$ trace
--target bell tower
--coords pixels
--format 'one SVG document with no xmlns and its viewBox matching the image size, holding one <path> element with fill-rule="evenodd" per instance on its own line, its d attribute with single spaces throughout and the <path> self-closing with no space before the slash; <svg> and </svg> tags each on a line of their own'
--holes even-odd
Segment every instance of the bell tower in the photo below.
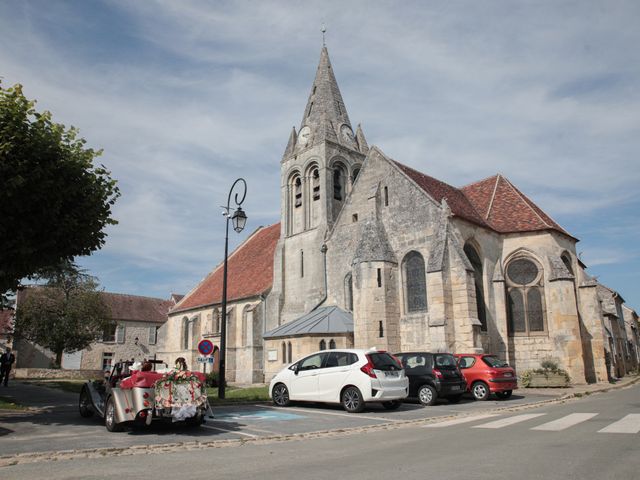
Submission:
<svg viewBox="0 0 640 480">
<path fill-rule="evenodd" d="M 280 295 L 277 325 L 293 320 L 314 308 L 326 296 L 325 262 L 323 246 L 326 233 L 332 227 L 350 192 L 368 150 L 367 144 L 361 128 L 353 129 L 332 68 L 327 48 L 323 46 L 320 55 L 320 59 L 299 128 L 292 129 L 281 163 L 281 236 L 275 259 L 274 283 L 272 293 Z M 273 307 L 270 307 L 270 316 L 274 315 Z"/>
</svg>

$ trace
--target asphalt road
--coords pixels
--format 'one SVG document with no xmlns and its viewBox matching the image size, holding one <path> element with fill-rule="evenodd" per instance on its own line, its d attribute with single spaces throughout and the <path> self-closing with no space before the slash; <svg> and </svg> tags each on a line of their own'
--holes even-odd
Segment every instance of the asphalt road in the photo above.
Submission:
<svg viewBox="0 0 640 480">
<path fill-rule="evenodd" d="M 77 406 L 78 395 L 53 389 L 22 383 L 15 383 L 9 389 L 1 390 L 0 394 L 7 396 L 13 394 L 20 403 L 44 409 L 43 413 L 0 414 L 0 456 L 30 452 L 40 452 L 97 448 L 119 448 L 143 445 L 201 441 L 251 439 L 377 425 L 430 418 L 490 411 L 496 408 L 521 406 L 537 402 L 548 397 L 518 393 L 508 400 L 491 400 L 484 402 L 477 402 L 468 397 L 456 405 L 444 400 L 431 407 L 424 407 L 417 403 L 405 403 L 398 410 L 388 411 L 377 404 L 372 404 L 362 414 L 349 414 L 337 405 L 313 404 L 300 404 L 284 409 L 266 405 L 238 405 L 214 407 L 214 417 L 198 428 L 159 423 L 154 423 L 148 428 L 132 429 L 119 433 L 108 433 L 99 417 L 88 419 L 79 416 Z"/>
<path fill-rule="evenodd" d="M 252 441 L 225 448 L 211 448 L 122 457 L 109 457 L 7 466 L 0 469 L 0 477 L 4 479 L 40 478 L 44 476 L 49 479 L 144 478 L 161 474 L 161 478 L 260 478 L 265 480 L 347 478 L 351 480 L 440 478 L 449 480 L 468 479 L 528 479 L 632 480 L 638 478 L 640 459 L 638 452 L 638 433 L 640 429 L 640 385 L 590 396 L 564 403 L 525 409 L 518 412 L 477 412 L 464 421 L 405 425 L 400 428 L 278 442 Z"/>
</svg>

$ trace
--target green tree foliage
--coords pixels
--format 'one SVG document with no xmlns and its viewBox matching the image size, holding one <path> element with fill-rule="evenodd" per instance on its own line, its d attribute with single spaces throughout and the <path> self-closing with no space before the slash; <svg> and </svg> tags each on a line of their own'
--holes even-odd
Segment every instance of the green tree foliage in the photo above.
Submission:
<svg viewBox="0 0 640 480">
<path fill-rule="evenodd" d="M 104 166 L 95 166 L 92 161 L 103 152 L 85 148 L 85 140 L 78 137 L 77 129 L 54 123 L 50 112 L 37 113 L 34 108 L 35 102 L 24 98 L 20 84 L 6 90 L 0 85 L 0 232 L 0 297 L 6 297 L 7 291 L 15 291 L 21 279 L 32 276 L 42 270 L 72 260 L 75 256 L 86 255 L 102 247 L 105 241 L 105 226 L 118 223 L 111 218 L 111 208 L 120 194 L 116 184 Z"/>
<path fill-rule="evenodd" d="M 109 307 L 103 301 L 96 279 L 79 271 L 74 265 L 67 263 L 53 269 L 45 274 L 46 284 L 24 288 L 19 294 L 19 300 L 16 312 L 15 337 L 31 341 L 49 349 L 56 354 L 56 365 L 60 367 L 63 353 L 71 353 L 85 348 L 97 338 L 101 337 L 106 328 L 111 324 Z"/>
</svg>

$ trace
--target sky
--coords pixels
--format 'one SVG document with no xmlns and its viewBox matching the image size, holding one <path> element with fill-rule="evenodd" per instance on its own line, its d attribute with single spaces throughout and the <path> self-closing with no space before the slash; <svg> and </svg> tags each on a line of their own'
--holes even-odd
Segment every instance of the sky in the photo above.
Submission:
<svg viewBox="0 0 640 480">
<path fill-rule="evenodd" d="M 105 149 L 99 160 L 118 181 L 122 194 L 112 212 L 119 224 L 108 228 L 107 244 L 92 256 L 77 259 L 109 291 L 167 298 L 172 293 L 186 293 L 223 259 L 225 219 L 220 212 L 235 178 L 244 177 L 249 188 L 243 207 L 249 217 L 245 231 L 230 234 L 231 249 L 260 226 L 279 222 L 279 166 L 292 126 L 299 128 L 322 48 L 321 25 L 326 24 L 326 45 L 353 126 L 361 123 L 369 145 L 376 145 L 394 159 L 458 187 L 501 172 L 580 241 L 576 247 L 590 274 L 620 293 L 631 307 L 640 308 L 640 32 L 640 1 L 304 1 L 194 1 L 0 0 L 0 76 L 5 87 L 21 82 L 26 97 L 38 100 L 37 109 L 52 111 L 55 121 L 78 128 L 90 147 Z"/>
</svg>

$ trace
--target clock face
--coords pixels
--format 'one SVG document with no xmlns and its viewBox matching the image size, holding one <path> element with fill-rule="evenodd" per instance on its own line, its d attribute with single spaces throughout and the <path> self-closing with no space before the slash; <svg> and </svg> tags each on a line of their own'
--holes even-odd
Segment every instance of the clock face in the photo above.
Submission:
<svg viewBox="0 0 640 480">
<path fill-rule="evenodd" d="M 300 130 L 298 137 L 298 145 L 303 147 L 307 145 L 310 139 L 311 130 L 307 125 Z"/>
<path fill-rule="evenodd" d="M 345 140 L 349 143 L 353 143 L 354 139 L 354 135 L 352 129 L 348 126 L 349 125 L 343 124 L 340 129 L 341 134 L 344 140 Z"/>
</svg>

